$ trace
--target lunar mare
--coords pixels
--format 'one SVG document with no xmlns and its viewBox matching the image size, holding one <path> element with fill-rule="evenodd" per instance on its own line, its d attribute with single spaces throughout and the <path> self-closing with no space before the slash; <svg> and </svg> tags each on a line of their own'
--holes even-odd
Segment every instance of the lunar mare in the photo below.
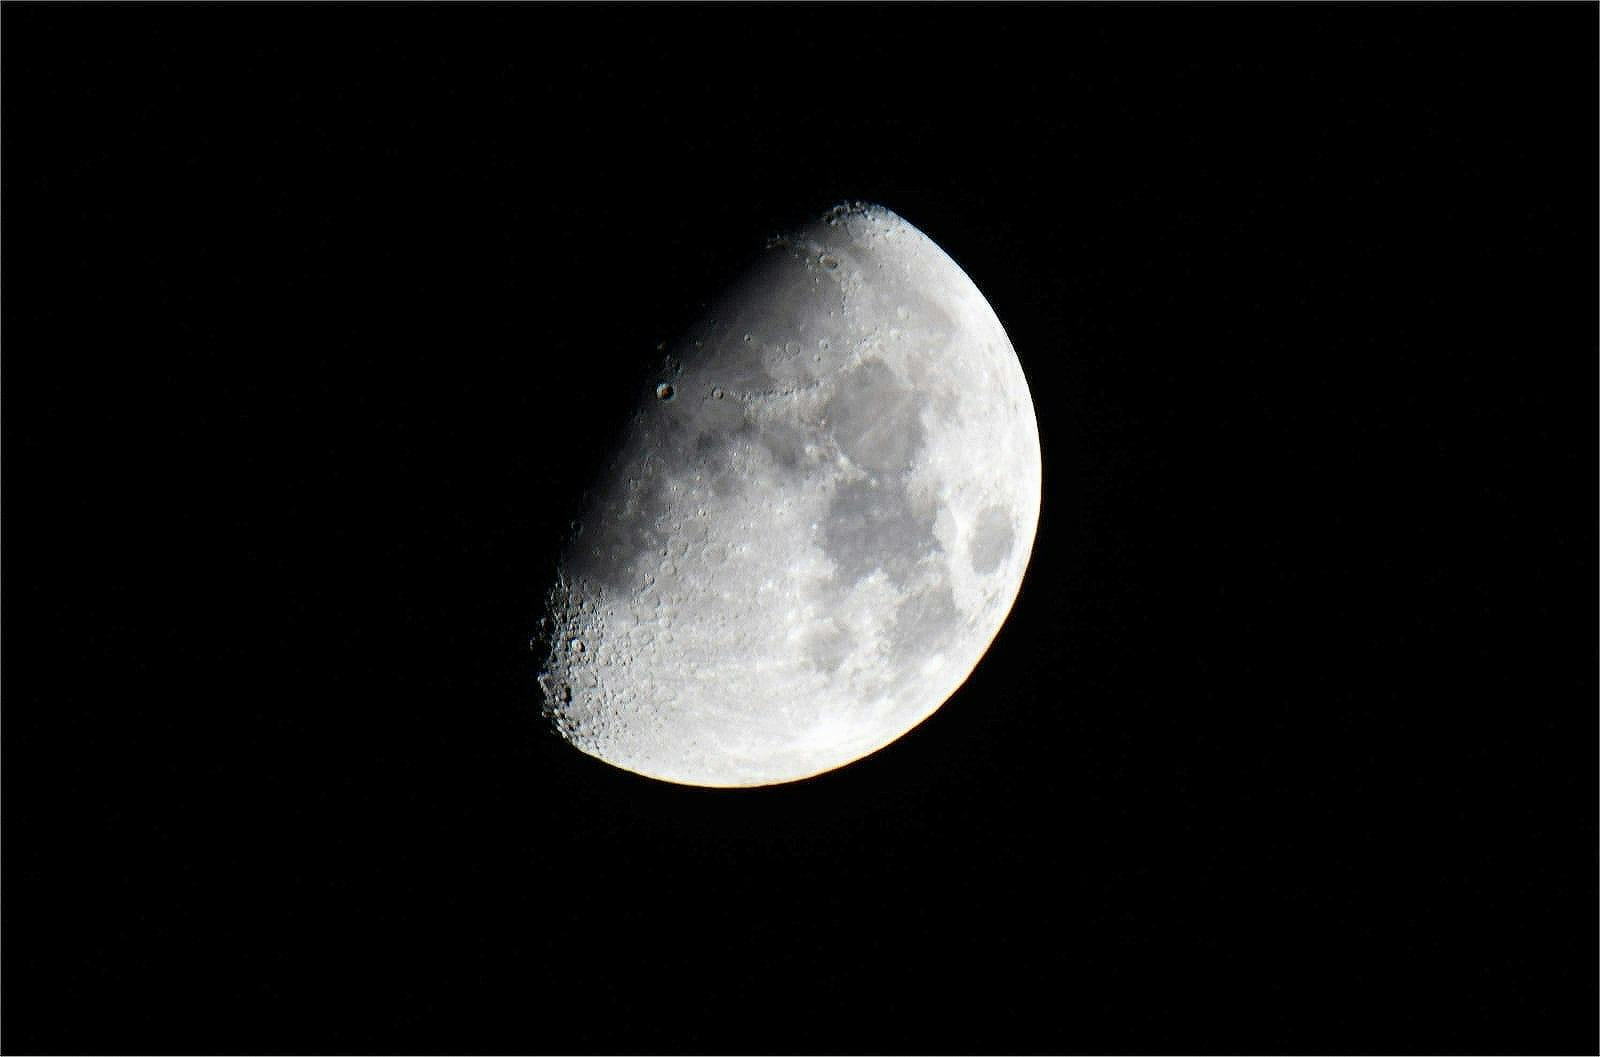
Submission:
<svg viewBox="0 0 1600 1057">
<path fill-rule="evenodd" d="M 618 767 L 670 782 L 709 786 L 756 786 L 797 780 L 842 766 L 889 744 L 933 713 L 967 678 L 1004 622 L 1020 587 L 1038 524 L 1041 472 L 1036 420 L 1026 380 L 1001 323 L 971 280 L 933 241 L 886 208 L 840 207 L 798 233 L 771 241 L 759 263 L 672 352 L 673 367 L 645 385 L 625 438 L 593 493 L 550 595 L 548 651 L 540 678 L 547 714 L 572 745 Z"/>
</svg>

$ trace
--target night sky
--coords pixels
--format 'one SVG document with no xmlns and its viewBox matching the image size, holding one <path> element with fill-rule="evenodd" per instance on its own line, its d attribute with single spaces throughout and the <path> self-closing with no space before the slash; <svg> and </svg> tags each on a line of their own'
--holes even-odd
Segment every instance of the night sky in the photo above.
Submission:
<svg viewBox="0 0 1600 1057">
<path fill-rule="evenodd" d="M 4 1046 L 8 1052 L 1596 1052 L 1597 6 L 909 8 L 45 6 L 3 8 Z M 772 234 L 850 199 L 885 204 L 938 241 L 985 293 L 1011 337 L 1033 392 L 1044 454 L 1044 504 L 1031 566 L 1010 619 L 966 685 L 923 725 L 869 759 L 802 783 L 743 792 L 668 786 L 583 757 L 543 726 L 529 645 L 562 536 L 646 369 Z"/>
</svg>

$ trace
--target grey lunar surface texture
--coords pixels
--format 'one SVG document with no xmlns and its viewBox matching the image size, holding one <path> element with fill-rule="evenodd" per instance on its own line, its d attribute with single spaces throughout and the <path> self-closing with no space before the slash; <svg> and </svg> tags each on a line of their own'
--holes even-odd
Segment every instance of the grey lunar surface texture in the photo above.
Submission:
<svg viewBox="0 0 1600 1057">
<path fill-rule="evenodd" d="M 841 206 L 799 233 L 772 241 L 758 263 L 672 352 L 671 367 L 646 387 L 618 453 L 598 482 L 550 595 L 548 655 L 540 678 L 549 717 L 572 745 L 618 767 L 666 781 L 705 786 L 757 786 L 797 780 L 847 764 L 888 744 L 929 716 L 963 683 L 998 632 L 1018 593 L 1033 544 L 1040 503 L 1041 463 L 1034 407 L 1017 357 L 990 305 L 962 270 L 928 237 L 885 208 Z"/>
</svg>

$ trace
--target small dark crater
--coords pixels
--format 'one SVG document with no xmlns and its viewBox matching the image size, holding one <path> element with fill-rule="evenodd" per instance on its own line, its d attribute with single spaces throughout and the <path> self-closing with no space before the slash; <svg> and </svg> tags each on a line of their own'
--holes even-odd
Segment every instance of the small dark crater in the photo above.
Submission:
<svg viewBox="0 0 1600 1057">
<path fill-rule="evenodd" d="M 665 383 L 661 383 L 656 386 L 655 392 L 657 399 L 664 401 L 669 401 L 673 399 L 675 395 L 675 389 L 671 384 Z"/>
</svg>

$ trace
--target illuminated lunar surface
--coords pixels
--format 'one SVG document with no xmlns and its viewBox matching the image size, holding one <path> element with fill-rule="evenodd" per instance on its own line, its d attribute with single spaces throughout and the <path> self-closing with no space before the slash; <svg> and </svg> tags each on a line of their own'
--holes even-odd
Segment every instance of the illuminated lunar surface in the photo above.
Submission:
<svg viewBox="0 0 1600 1057">
<path fill-rule="evenodd" d="M 791 781 L 840 767 L 889 744 L 934 712 L 967 678 L 1003 624 L 1019 590 L 1034 540 L 1042 486 L 1038 432 L 1028 387 L 1012 346 L 989 304 L 966 274 L 928 237 L 885 208 L 841 207 L 797 234 L 772 241 L 760 262 L 672 352 L 674 368 L 648 384 L 617 453 L 598 484 L 550 596 L 549 650 L 540 680 L 549 717 L 574 747 L 619 767 L 666 781 L 705 786 L 756 786 Z"/>
</svg>

